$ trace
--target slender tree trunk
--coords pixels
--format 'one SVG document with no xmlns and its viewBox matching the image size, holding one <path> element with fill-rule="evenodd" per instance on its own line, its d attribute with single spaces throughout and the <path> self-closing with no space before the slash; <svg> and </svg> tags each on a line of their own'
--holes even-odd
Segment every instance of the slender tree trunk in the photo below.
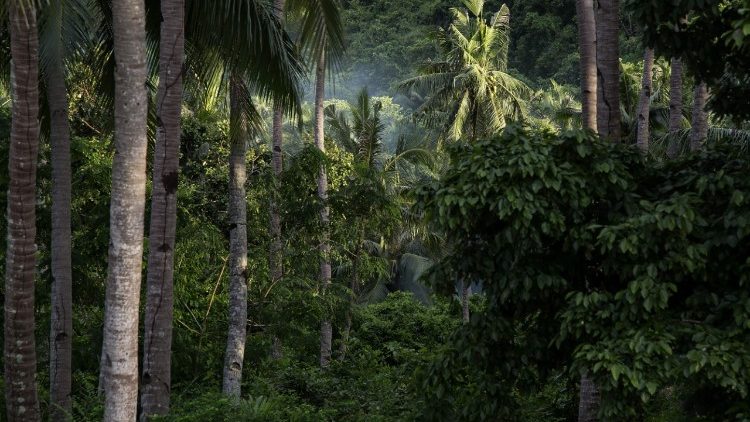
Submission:
<svg viewBox="0 0 750 422">
<path fill-rule="evenodd" d="M 65 81 L 65 67 L 63 61 L 63 50 L 54 53 L 54 61 L 47 70 L 47 80 L 48 100 L 50 111 L 50 134 L 52 165 L 52 220 L 51 261 L 52 279 L 50 345 L 50 420 L 57 421 L 67 420 L 71 412 L 72 323 L 71 213 L 71 176 L 70 133 L 67 91 Z M 57 0 L 50 7 L 62 8 L 62 2 Z M 56 35 L 62 37 L 61 30 L 58 26 Z"/>
<path fill-rule="evenodd" d="M 600 135 L 619 143 L 621 137 L 621 119 L 619 82 L 620 78 L 619 61 L 619 0 L 598 0 L 599 6 L 596 13 L 597 72 L 598 77 L 597 104 L 597 127 Z"/>
<path fill-rule="evenodd" d="M 578 19 L 579 43 L 579 48 L 581 61 L 580 65 L 581 81 L 582 103 L 582 120 L 584 128 L 597 132 L 597 45 L 594 0 L 576 0 L 576 7 Z"/>
<path fill-rule="evenodd" d="M 671 63 L 670 90 L 669 119 L 669 133 L 674 134 L 680 130 L 682 126 L 683 96 L 683 67 L 681 59 L 677 58 L 672 58 Z M 668 147 L 667 156 L 674 159 L 679 153 L 679 144 L 673 140 Z"/>
<path fill-rule="evenodd" d="M 344 360 L 348 346 L 348 342 L 350 335 L 352 323 L 352 315 L 353 309 L 356 303 L 360 281 L 360 264 L 361 246 L 364 240 L 364 233 L 358 239 L 352 263 L 352 276 L 350 285 L 349 308 L 346 313 L 344 329 L 342 331 L 342 337 L 339 352 L 339 360 Z"/>
<path fill-rule="evenodd" d="M 683 67 L 681 59 L 677 58 L 672 58 L 671 63 L 670 88 L 669 121 L 669 132 L 672 133 L 679 131 L 682 127 L 683 91 Z"/>
<path fill-rule="evenodd" d="M 281 238 L 281 222 L 279 210 L 275 200 L 272 199 L 270 205 L 270 227 L 271 235 L 270 258 L 270 268 L 271 282 L 275 283 L 279 281 L 283 275 L 283 260 L 282 255 L 283 244 Z M 277 102 L 274 105 L 272 136 L 272 160 L 275 188 L 279 190 L 280 178 L 283 168 L 283 158 L 282 154 L 283 140 L 283 117 L 284 111 L 282 105 Z M 282 22 L 284 17 L 285 0 L 274 0 L 274 14 Z"/>
<path fill-rule="evenodd" d="M 150 228 L 146 307 L 145 311 L 141 403 L 141 420 L 145 421 L 149 415 L 167 415 L 170 405 L 174 258 L 177 212 L 177 193 L 179 164 L 180 126 L 182 91 L 182 72 L 184 49 L 184 0 L 161 0 L 161 11 L 162 19 L 160 35 L 159 84 L 157 95 L 157 142 L 155 148 L 153 168 L 153 189 Z"/>
<path fill-rule="evenodd" d="M 247 96 L 245 84 L 236 76 L 232 76 L 230 83 L 230 133 L 231 141 L 229 187 L 230 254 L 229 318 L 229 324 L 223 376 L 223 394 L 239 399 L 241 392 L 241 385 L 247 330 L 247 235 L 246 168 L 247 143 L 246 134 L 247 126 L 242 108 Z"/>
<path fill-rule="evenodd" d="M 644 55 L 644 64 L 642 82 L 642 87 L 639 100 L 637 120 L 637 146 L 643 153 L 647 153 L 649 148 L 649 141 L 650 133 L 649 129 L 650 121 L 650 104 L 652 92 L 652 86 L 654 59 L 654 49 L 646 48 Z"/>
<path fill-rule="evenodd" d="M 17 1 L 9 1 L 9 22 L 11 41 L 11 75 L 12 119 L 9 155 L 9 182 L 7 198 L 7 220 L 8 224 L 5 287 L 4 318 L 4 349 L 5 397 L 6 415 L 9 422 L 33 422 L 41 420 L 35 377 L 36 371 L 34 296 L 36 268 L 36 173 L 38 157 L 39 127 L 38 56 L 38 40 L 36 16 L 32 6 L 23 11 Z"/>
<path fill-rule="evenodd" d="M 691 151 L 695 151 L 701 148 L 707 136 L 708 130 L 708 115 L 706 110 L 706 106 L 708 98 L 708 94 L 707 85 L 703 82 L 701 82 L 696 85 L 694 95 L 694 100 L 692 116 L 692 128 L 690 134 L 690 147 Z"/>
<path fill-rule="evenodd" d="M 320 275 L 321 291 L 324 296 L 331 282 L 330 246 L 328 240 L 329 234 L 329 208 L 327 204 L 328 195 L 327 190 L 328 184 L 325 166 L 320 166 L 317 190 L 323 205 L 320 211 L 320 217 L 323 228 L 323 237 L 320 243 Z M 325 70 L 325 55 L 321 54 L 317 64 L 316 73 L 315 100 L 315 121 L 314 136 L 316 147 L 325 154 L 324 131 L 324 108 Z M 320 367 L 326 367 L 330 364 L 332 343 L 332 326 L 328 315 L 326 315 L 321 323 L 320 354 Z"/>
<path fill-rule="evenodd" d="M 588 373 L 584 373 L 581 377 L 579 410 L 578 422 L 593 422 L 598 420 L 598 411 L 600 399 L 598 389 L 595 383 L 588 375 Z"/>
<path fill-rule="evenodd" d="M 462 278 L 460 283 L 461 289 L 462 316 L 463 323 L 468 324 L 470 321 L 470 310 L 469 306 L 471 291 L 470 283 L 467 283 L 465 279 Z"/>
<path fill-rule="evenodd" d="M 272 195 L 269 208 L 270 214 L 270 228 L 271 240 L 269 254 L 269 268 L 271 285 L 274 285 L 280 281 L 283 276 L 283 247 L 280 212 L 279 207 L 273 195 Z M 284 111 L 282 105 L 276 101 L 274 108 L 272 134 L 272 159 L 274 188 L 277 193 L 280 188 L 280 176 L 283 170 L 283 125 Z M 272 357 L 279 360 L 282 356 L 282 348 L 281 341 L 278 335 L 274 335 L 272 342 Z M 282 23 L 284 20 L 285 0 L 274 0 L 274 14 Z"/>
<path fill-rule="evenodd" d="M 131 422 L 135 420 L 138 394 L 138 350 L 139 306 L 143 252 L 145 195 L 146 191 L 147 131 L 147 117 L 145 9 L 143 0 L 119 0 L 112 3 L 114 52 L 117 64 L 115 72 L 115 153 L 113 164 L 110 218 L 110 235 L 109 264 L 106 291 L 103 356 L 105 407 L 104 420 L 114 422 Z"/>
</svg>

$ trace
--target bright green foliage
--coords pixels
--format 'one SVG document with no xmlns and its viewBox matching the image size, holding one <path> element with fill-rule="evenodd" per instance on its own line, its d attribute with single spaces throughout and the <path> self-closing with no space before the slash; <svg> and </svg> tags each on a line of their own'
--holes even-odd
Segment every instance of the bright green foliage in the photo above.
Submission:
<svg viewBox="0 0 750 422">
<path fill-rule="evenodd" d="M 693 413 L 712 419 L 748 415 L 748 388 L 750 384 L 750 354 L 745 346 L 750 340 L 750 294 L 747 287 L 750 264 L 746 251 L 750 249 L 750 159 L 730 149 L 714 149 L 662 167 L 643 161 L 635 150 L 605 142 L 580 131 L 558 135 L 509 127 L 502 136 L 455 149 L 452 166 L 440 183 L 419 190 L 418 197 L 434 223 L 457 241 L 456 251 L 439 264 L 433 274 L 437 287 L 452 288 L 452 272 L 484 281 L 488 309 L 466 329 L 456 332 L 450 350 L 430 368 L 424 379 L 428 411 L 468 420 L 488 420 L 492 414 L 514 419 L 518 405 L 512 391 L 533 391 L 549 372 L 570 369 L 574 374 L 588 367 L 602 390 L 602 415 L 606 420 L 643 417 L 646 403 L 675 385 L 685 389 L 686 397 L 723 397 L 717 401 L 688 401 L 704 406 Z"/>
<path fill-rule="evenodd" d="M 507 73 L 510 42 L 510 11 L 506 5 L 486 19 L 483 0 L 462 0 L 464 8 L 450 8 L 453 20 L 447 29 L 440 28 L 433 34 L 442 54 L 441 60 L 423 62 L 420 71 L 420 75 L 403 81 L 398 87 L 407 94 L 420 100 L 420 105 L 415 111 L 416 117 L 425 120 L 429 126 L 440 127 L 446 140 L 453 141 L 467 138 L 474 140 L 482 136 L 491 136 L 503 128 L 509 120 L 522 120 L 526 113 L 526 101 L 531 94 L 529 89 L 524 83 Z"/>
</svg>

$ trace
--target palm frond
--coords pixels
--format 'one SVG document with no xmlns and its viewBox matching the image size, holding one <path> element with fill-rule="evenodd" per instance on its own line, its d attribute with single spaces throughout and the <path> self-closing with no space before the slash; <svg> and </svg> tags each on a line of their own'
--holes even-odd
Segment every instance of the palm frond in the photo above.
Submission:
<svg viewBox="0 0 750 422">
<path fill-rule="evenodd" d="M 324 54 L 326 55 L 326 62 L 333 71 L 338 71 L 345 50 L 344 31 L 340 13 L 340 8 L 337 0 L 287 0 L 287 9 L 290 13 L 299 15 L 301 21 L 299 35 L 299 40 L 302 50 L 309 58 L 312 63 L 317 62 L 317 58 Z"/>
<path fill-rule="evenodd" d="M 301 95 L 299 83 L 303 75 L 303 66 L 293 42 L 274 15 L 272 6 L 263 1 L 251 0 L 228 0 L 219 2 L 208 0 L 187 0 L 186 9 L 186 43 L 190 44 L 194 50 L 209 50 L 214 49 L 219 52 L 218 56 L 233 73 L 241 73 L 248 86 L 257 95 L 264 99 L 272 99 L 286 109 L 297 110 Z"/>
</svg>

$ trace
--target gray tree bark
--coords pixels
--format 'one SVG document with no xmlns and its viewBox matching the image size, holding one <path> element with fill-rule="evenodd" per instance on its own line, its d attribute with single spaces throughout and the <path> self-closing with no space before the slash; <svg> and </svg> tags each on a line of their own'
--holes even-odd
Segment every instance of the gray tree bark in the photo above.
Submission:
<svg viewBox="0 0 750 422">
<path fill-rule="evenodd" d="M 648 152 L 649 147 L 650 129 L 650 98 L 652 94 L 652 86 L 654 59 L 654 49 L 646 48 L 644 55 L 644 64 L 642 82 L 642 86 L 639 101 L 637 119 L 637 146 L 644 154 Z"/>
<path fill-rule="evenodd" d="M 8 1 L 11 58 L 11 81 L 12 115 L 9 155 L 9 182 L 7 198 L 7 221 L 8 225 L 5 285 L 4 318 L 4 360 L 6 417 L 9 422 L 35 422 L 40 420 L 40 410 L 35 378 L 36 372 L 36 356 L 34 302 L 36 263 L 36 175 L 39 137 L 38 42 L 36 15 L 33 9 L 22 10 L 17 1 Z"/>
<path fill-rule="evenodd" d="M 578 19 L 579 48 L 581 60 L 580 66 L 581 78 L 582 106 L 582 120 L 584 128 L 597 132 L 597 49 L 596 26 L 594 7 L 594 0 L 576 0 L 576 10 Z"/>
<path fill-rule="evenodd" d="M 171 359 L 173 304 L 174 256 L 177 213 L 177 195 L 179 166 L 180 126 L 182 91 L 182 71 L 184 51 L 184 0 L 161 0 L 161 11 L 162 19 L 160 35 L 159 84 L 156 101 L 157 111 L 157 139 L 154 155 L 152 189 L 152 204 L 149 237 L 149 252 L 147 276 L 147 292 L 144 322 L 144 342 L 141 384 L 141 421 L 152 415 L 165 415 L 169 412 L 171 383 Z"/>
<path fill-rule="evenodd" d="M 145 16 L 144 0 L 120 0 L 112 3 L 115 62 L 115 153 L 113 161 L 110 218 L 110 241 L 108 274 L 106 287 L 103 356 L 105 407 L 104 420 L 111 422 L 132 422 L 136 419 L 138 388 L 138 349 L 139 307 L 143 253 L 147 147 L 147 82 Z"/>
<path fill-rule="evenodd" d="M 683 92 L 683 68 L 682 61 L 678 58 L 672 58 L 671 63 L 670 88 L 669 121 L 669 132 L 673 133 L 680 130 L 682 126 Z"/>
<path fill-rule="evenodd" d="M 470 283 L 467 283 L 465 279 L 461 279 L 461 292 L 462 314 L 462 320 L 464 324 L 468 324 L 470 321 L 470 310 L 469 305 L 471 292 L 471 288 Z"/>
<path fill-rule="evenodd" d="M 52 204 L 51 263 L 52 279 L 50 345 L 50 420 L 55 421 L 68 420 L 71 410 L 72 325 L 72 278 L 71 255 L 71 178 L 70 133 L 68 110 L 68 102 L 62 49 L 53 53 L 53 61 L 47 70 L 47 86 L 50 115 L 50 135 L 52 166 Z M 62 1 L 56 0 L 49 7 L 62 8 Z M 62 36 L 59 26 L 56 36 Z"/>
<path fill-rule="evenodd" d="M 327 190 L 328 186 L 326 168 L 321 166 L 319 173 L 317 188 L 318 194 L 323 204 L 320 213 L 320 218 L 323 229 L 323 237 L 319 246 L 321 258 L 320 263 L 320 274 L 321 292 L 324 296 L 331 282 L 330 245 L 328 240 L 329 232 L 329 208 L 327 204 L 328 195 Z M 325 154 L 324 131 L 324 116 L 325 74 L 326 58 L 322 53 L 318 60 L 316 71 L 315 100 L 315 119 L 314 138 L 316 146 L 321 152 Z M 321 323 L 320 352 L 320 367 L 327 367 L 330 362 L 332 350 L 332 328 L 329 316 L 325 316 Z"/>
<path fill-rule="evenodd" d="M 683 67 L 681 59 L 674 57 L 671 61 L 670 90 L 669 119 L 669 133 L 673 134 L 679 131 L 682 127 L 683 95 Z M 679 152 L 679 144 L 673 140 L 668 147 L 667 154 L 669 158 L 675 158 Z"/>
<path fill-rule="evenodd" d="M 598 411 L 600 400 L 598 388 L 594 382 L 586 372 L 581 377 L 580 394 L 579 409 L 578 422 L 593 422 L 598 420 Z"/>
<path fill-rule="evenodd" d="M 619 84 L 620 80 L 619 59 L 619 0 L 598 0 L 599 6 L 596 13 L 597 72 L 598 76 L 597 105 L 597 125 L 599 133 L 602 137 L 618 142 L 621 138 L 621 121 Z"/>
<path fill-rule="evenodd" d="M 708 92 L 707 85 L 703 82 L 701 82 L 696 85 L 694 95 L 694 101 L 692 115 L 692 126 L 690 134 L 690 147 L 691 151 L 699 150 L 703 145 L 706 139 L 708 131 L 708 114 L 706 110 L 706 106 L 708 99 Z"/>
<path fill-rule="evenodd" d="M 241 384 L 246 340 L 247 312 L 247 233 L 246 170 L 247 141 L 246 136 L 247 127 L 242 107 L 247 95 L 244 83 L 236 76 L 232 76 L 230 82 L 230 133 L 231 141 L 229 187 L 230 254 L 229 307 L 229 323 L 223 375 L 223 394 L 238 399 L 241 394 Z"/>
</svg>

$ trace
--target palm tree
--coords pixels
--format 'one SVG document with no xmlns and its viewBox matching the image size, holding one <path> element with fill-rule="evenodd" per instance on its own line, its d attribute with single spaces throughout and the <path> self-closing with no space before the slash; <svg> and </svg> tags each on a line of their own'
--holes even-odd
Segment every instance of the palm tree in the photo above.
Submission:
<svg viewBox="0 0 750 422">
<path fill-rule="evenodd" d="M 174 252 L 177 215 L 176 211 L 179 158 L 181 105 L 182 101 L 182 73 L 184 50 L 184 0 L 162 0 L 159 60 L 159 85 L 156 101 L 157 139 L 154 152 L 152 205 L 149 235 L 149 248 L 146 303 L 144 319 L 144 344 L 142 369 L 141 420 L 151 415 L 163 415 L 168 413 L 170 402 L 174 259 Z"/>
<path fill-rule="evenodd" d="M 420 75 L 402 82 L 399 88 L 412 95 L 427 95 L 415 113 L 429 124 L 436 125 L 442 124 L 445 136 L 452 141 L 464 138 L 467 133 L 472 140 L 495 133 L 504 127 L 508 119 L 522 119 L 525 113 L 525 101 L 531 95 L 527 86 L 507 73 L 510 10 L 505 5 L 487 22 L 484 17 L 484 0 L 461 0 L 467 10 L 451 9 L 453 20 L 447 30 L 439 29 L 435 35 L 444 56 L 443 60 L 424 63 L 420 70 Z"/>
<path fill-rule="evenodd" d="M 269 268 L 271 283 L 276 283 L 283 277 L 283 261 L 282 256 L 283 242 L 281 236 L 281 220 L 279 210 L 275 200 L 272 196 L 269 208 L 270 217 L 270 229 L 271 241 L 269 255 Z M 275 185 L 275 192 L 279 189 L 280 176 L 283 169 L 283 157 L 282 153 L 283 143 L 283 125 L 284 111 L 283 107 L 279 104 L 274 103 L 272 129 L 272 156 L 273 178 Z M 274 13 L 277 19 L 283 23 L 284 19 L 285 0 L 274 0 Z M 274 347 L 274 354 L 280 354 L 280 347 Z"/>
<path fill-rule="evenodd" d="M 695 85 L 692 118 L 692 128 L 690 134 L 690 148 L 692 152 L 700 149 L 707 136 L 708 130 L 708 114 L 706 110 L 706 106 L 708 99 L 708 90 L 705 82 L 700 82 Z"/>
<path fill-rule="evenodd" d="M 283 24 L 286 9 L 300 17 L 299 27 L 301 28 L 298 41 L 304 51 L 309 53 L 313 60 L 323 54 L 327 54 L 329 63 L 334 67 L 338 66 L 344 47 L 343 30 L 338 4 L 336 0 L 290 0 L 288 4 L 285 0 L 274 0 L 274 14 Z M 281 236 L 281 221 L 278 206 L 272 196 L 269 209 L 271 241 L 269 255 L 269 264 L 271 285 L 277 284 L 283 275 L 283 258 L 282 254 L 283 244 Z M 283 133 L 282 129 L 284 113 L 284 107 L 279 104 L 275 103 L 273 112 L 272 147 L 272 161 L 275 187 L 278 191 L 280 180 L 280 175 L 283 170 Z M 273 344 L 273 356 L 280 357 L 281 352 L 280 339 L 274 335 Z"/>
<path fill-rule="evenodd" d="M 12 122 L 10 138 L 7 230 L 8 242 L 6 261 L 4 320 L 5 401 L 8 422 L 40 421 L 40 411 L 35 378 L 36 364 L 34 302 L 34 293 L 36 266 L 36 211 L 36 173 L 39 141 L 38 42 L 36 11 L 33 5 L 16 0 L 8 2 L 11 56 L 12 60 L 11 71 Z"/>
<path fill-rule="evenodd" d="M 582 104 L 577 101 L 575 91 L 567 86 L 558 84 L 556 81 L 552 80 L 548 89 L 543 89 L 533 95 L 532 104 L 533 115 L 543 123 L 552 123 L 556 128 L 564 130 L 571 129 L 581 126 L 582 110 Z"/>
<path fill-rule="evenodd" d="M 139 301 L 141 278 L 146 180 L 147 128 L 146 53 L 145 6 L 142 0 L 120 0 L 112 3 L 112 14 L 115 56 L 117 63 L 115 74 L 115 154 L 113 162 L 110 219 L 110 237 L 109 262 L 105 304 L 103 359 L 103 386 L 105 397 L 104 420 L 132 422 L 136 417 L 138 382 L 138 339 Z"/>
<path fill-rule="evenodd" d="M 338 6 L 336 0 L 292 0 L 289 5 L 290 9 L 301 10 L 303 15 L 300 36 L 303 49 L 315 64 L 314 140 L 317 148 L 325 155 L 324 116 L 325 78 L 328 70 L 339 66 L 344 47 L 341 23 L 338 12 Z M 320 257 L 320 277 L 321 294 L 325 295 L 331 281 L 330 247 L 329 240 L 329 208 L 327 204 L 328 192 L 328 184 L 325 166 L 321 165 L 317 185 L 318 195 L 322 203 L 320 218 L 323 228 L 323 237 L 319 245 Z M 328 366 L 331 355 L 332 333 L 331 323 L 328 317 L 324 317 L 321 322 L 320 353 L 319 359 L 321 367 Z"/>
<path fill-rule="evenodd" d="M 247 121 L 243 112 L 243 103 L 249 99 L 245 84 L 238 76 L 233 75 L 230 80 L 230 134 L 231 140 L 229 194 L 230 252 L 229 272 L 230 278 L 229 329 L 225 357 L 222 392 L 230 397 L 239 398 L 241 391 L 241 383 L 246 337 L 247 313 L 247 205 L 245 192 L 247 145 Z"/>
<path fill-rule="evenodd" d="M 156 108 L 179 118 L 181 94 L 177 82 L 180 57 L 171 52 L 182 54 L 179 31 L 184 27 L 187 77 L 184 82 L 193 100 L 200 106 L 211 108 L 230 94 L 230 115 L 239 123 L 230 126 L 231 138 L 245 140 L 248 126 L 260 127 L 260 118 L 249 96 L 249 87 L 262 98 L 275 100 L 286 109 L 299 103 L 299 79 L 303 70 L 291 39 L 282 29 L 267 4 L 254 0 L 237 0 L 229 2 L 216 2 L 200 0 L 186 0 L 185 5 L 185 25 L 177 27 L 177 17 L 163 23 L 174 25 L 174 30 L 161 34 L 168 46 L 168 70 L 162 64 L 161 71 L 171 73 L 159 78 L 166 90 Z M 165 412 L 169 402 L 167 395 L 170 389 L 168 375 L 170 342 L 156 337 L 172 328 L 172 311 L 163 304 L 172 304 L 172 261 L 165 262 L 161 259 L 171 254 L 171 246 L 151 251 L 157 256 L 149 261 L 149 296 L 156 310 L 147 319 L 144 343 L 144 385 L 160 383 L 152 387 L 159 396 L 154 412 Z M 224 384 L 228 395 L 239 396 L 242 360 L 244 343 L 247 316 L 246 307 L 246 288 L 247 276 L 244 266 L 230 282 L 230 315 Z M 155 220 L 157 227 L 152 229 L 151 245 L 174 245 L 174 230 L 163 231 L 169 221 L 174 221 L 176 209 L 173 203 L 177 187 L 177 172 L 164 167 L 160 171 L 155 167 L 155 185 L 162 183 L 167 198 L 166 202 L 154 198 L 154 207 L 166 207 L 167 213 Z M 166 163 L 178 164 L 179 119 L 170 124 L 162 120 L 164 153 L 157 149 L 157 156 L 163 157 Z M 230 165 L 230 179 L 241 185 L 242 191 L 233 190 L 237 197 L 244 197 L 245 169 L 239 166 Z M 229 241 L 235 245 L 246 243 L 246 223 L 242 221 Z M 241 248 L 234 248 L 230 261 L 237 267 L 247 260 L 246 244 L 244 253 Z M 230 203 L 230 216 L 246 215 L 244 200 Z M 151 347 L 155 340 L 161 347 Z M 144 406 L 143 418 L 148 415 Z M 230 160 L 236 159 L 240 150 Z"/>
<path fill-rule="evenodd" d="M 403 191 L 407 190 L 406 181 L 410 176 L 408 167 L 431 167 L 433 155 L 430 151 L 415 145 L 408 145 L 403 136 L 399 140 L 396 150 L 391 153 L 383 150 L 383 132 L 386 128 L 381 120 L 382 103 L 378 101 L 373 102 L 365 87 L 358 94 L 356 103 L 348 104 L 351 115 L 351 120 L 346 112 L 337 110 L 335 103 L 325 108 L 325 117 L 330 139 L 354 157 L 354 177 L 374 182 L 371 186 L 377 186 L 376 190 L 366 194 L 367 200 L 375 202 L 379 193 L 386 196 L 388 204 L 398 204 L 403 202 Z M 351 272 L 349 298 L 349 306 L 346 313 L 344 326 L 341 331 L 341 340 L 338 358 L 343 359 L 346 353 L 352 321 L 352 310 L 359 298 L 363 281 L 361 271 L 363 258 L 375 250 L 382 249 L 380 243 L 367 239 L 367 228 L 364 221 L 354 216 L 350 221 L 354 238 L 345 255 L 351 258 Z M 367 219 L 377 218 L 378 209 L 367 211 Z"/>
<path fill-rule="evenodd" d="M 642 86 L 639 101 L 637 119 L 637 134 L 636 141 L 637 145 L 644 154 L 649 150 L 650 122 L 650 107 L 652 91 L 654 59 L 654 50 L 650 48 L 646 48 L 644 55 L 644 60 L 642 82 Z"/>
<path fill-rule="evenodd" d="M 328 194 L 328 183 L 325 165 L 321 165 L 317 184 L 317 192 L 322 204 L 320 211 L 320 220 L 323 227 L 323 237 L 319 243 L 320 257 L 320 272 L 321 294 L 325 294 L 331 282 L 331 272 L 329 234 L 330 212 L 327 204 Z M 316 68 L 315 78 L 315 114 L 314 139 L 316 147 L 325 155 L 324 116 L 325 79 L 326 69 L 326 54 L 320 54 Z M 325 316 L 321 322 L 320 349 L 320 367 L 327 367 L 330 362 L 332 351 L 332 326 L 329 318 Z"/>
<path fill-rule="evenodd" d="M 597 72 L 598 76 L 597 105 L 597 127 L 600 135 L 616 142 L 620 142 L 621 134 L 619 55 L 619 0 L 599 0 L 599 6 L 596 12 Z"/>
<path fill-rule="evenodd" d="M 669 119 L 669 132 L 676 132 L 682 128 L 683 112 L 683 67 L 681 59 L 677 58 L 672 58 L 671 63 L 670 88 Z"/>
<path fill-rule="evenodd" d="M 64 13 L 62 0 L 53 0 L 42 11 L 42 37 L 40 49 L 41 68 L 46 84 L 50 121 L 50 134 L 52 173 L 52 212 L 51 255 L 52 285 L 50 325 L 50 420 L 63 420 L 71 411 L 72 316 L 71 216 L 71 178 L 70 129 L 68 111 L 68 98 L 65 77 L 65 41 L 63 35 L 63 25 L 71 23 L 64 20 L 70 13 Z"/>
<path fill-rule="evenodd" d="M 683 114 L 683 66 L 680 58 L 671 58 L 670 88 L 669 119 L 668 131 L 673 134 L 680 130 L 682 126 Z M 668 147 L 667 156 L 673 158 L 677 156 L 678 152 L 678 144 L 673 142 Z"/>
<path fill-rule="evenodd" d="M 597 41 L 596 26 L 594 10 L 594 0 L 576 0 L 576 12 L 578 17 L 579 47 L 581 62 L 581 84 L 582 114 L 584 127 L 597 132 Z"/>
</svg>

